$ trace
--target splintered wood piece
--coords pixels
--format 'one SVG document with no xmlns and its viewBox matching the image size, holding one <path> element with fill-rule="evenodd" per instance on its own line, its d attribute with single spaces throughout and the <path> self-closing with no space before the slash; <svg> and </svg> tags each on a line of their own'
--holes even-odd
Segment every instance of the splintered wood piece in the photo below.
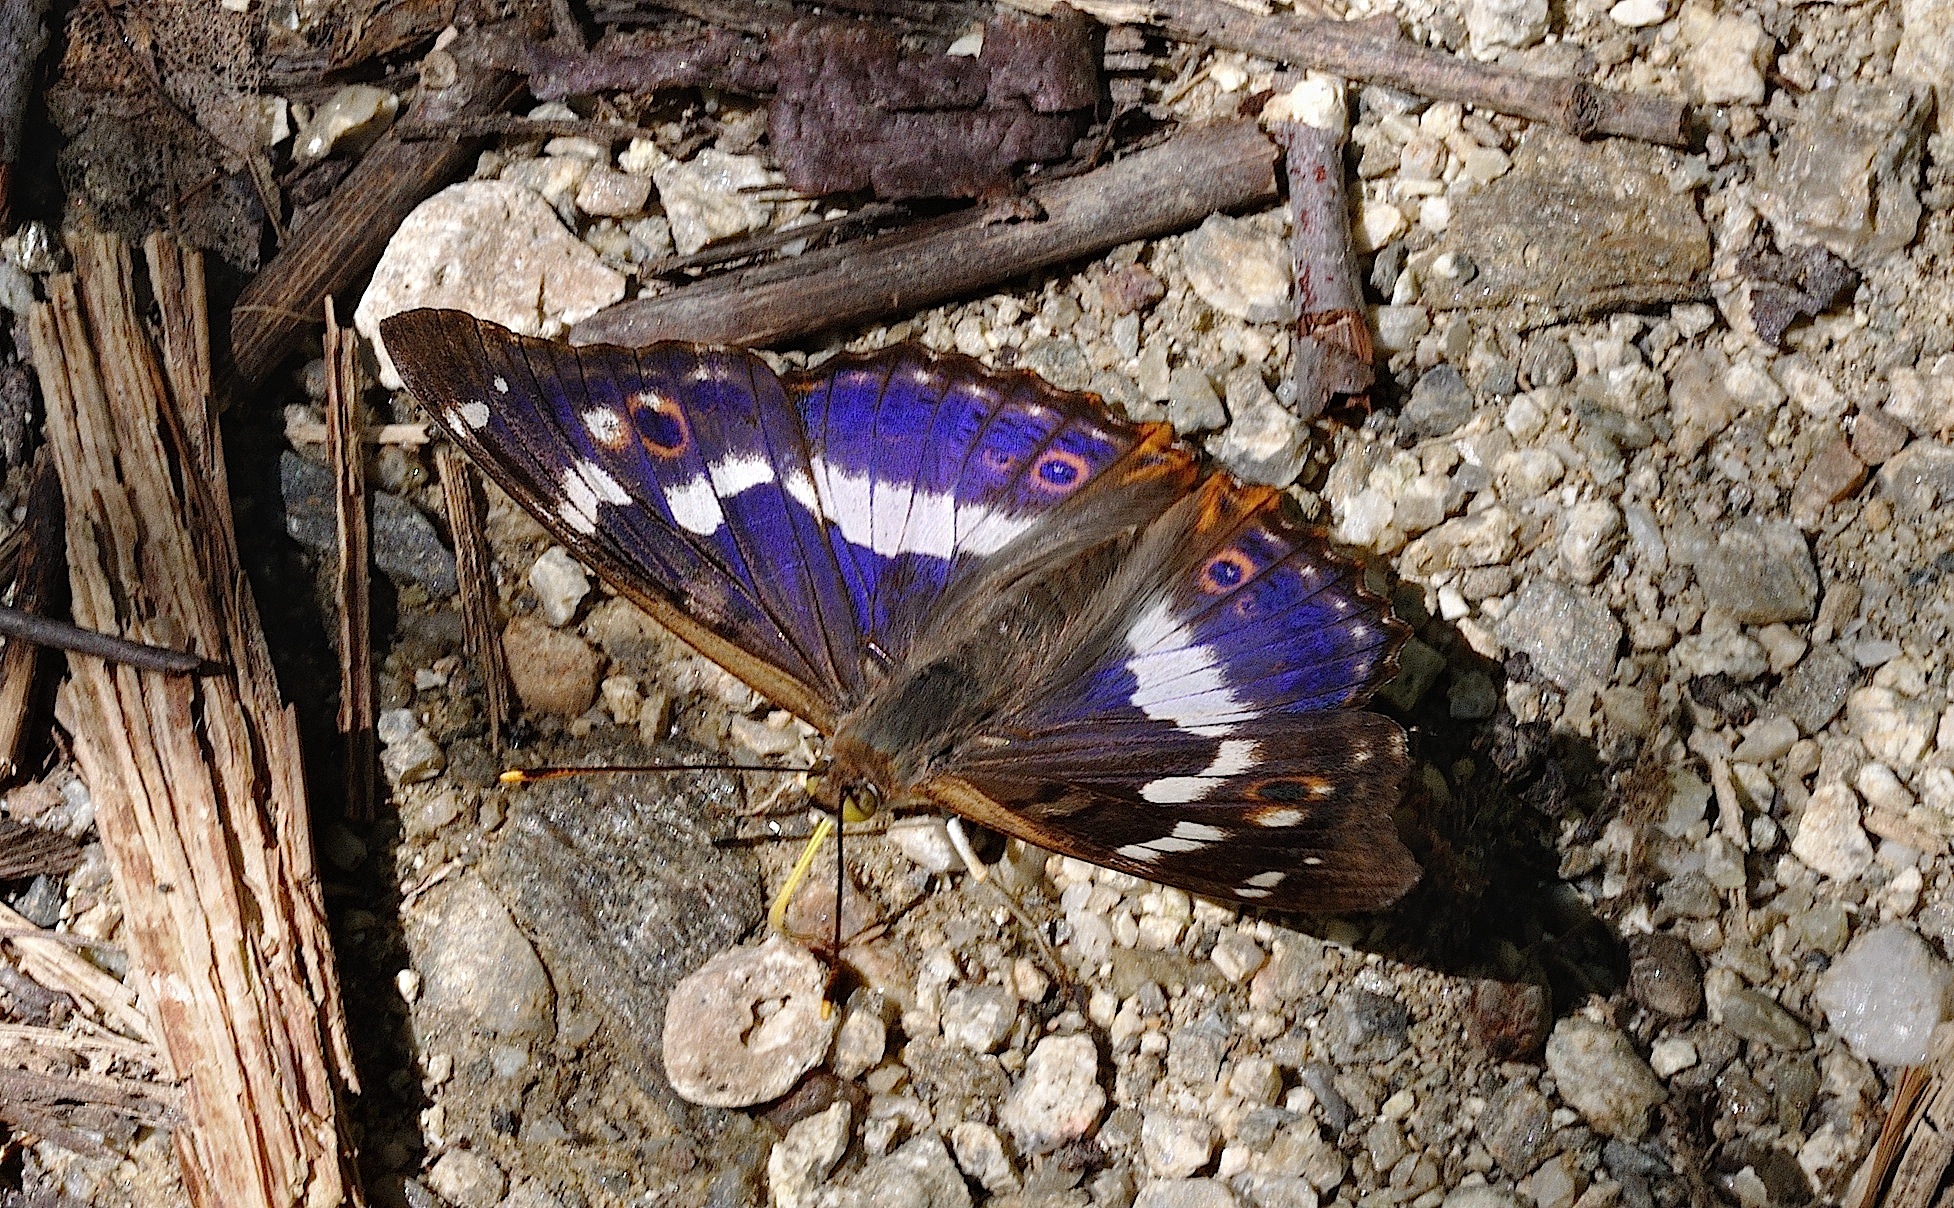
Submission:
<svg viewBox="0 0 1954 1208">
<path fill-rule="evenodd" d="M 59 481 L 44 449 L 35 456 L 26 493 L 26 520 L 19 531 L 23 537 L 13 560 L 13 606 L 28 614 L 43 613 L 54 600 L 61 564 L 61 499 Z M 13 636 L 0 651 L 0 782 L 10 782 L 20 775 L 28 742 L 35 728 L 29 725 L 37 701 L 45 701 L 39 690 L 44 661 L 40 647 Z"/>
<path fill-rule="evenodd" d="M 485 685 L 492 746 L 499 753 L 509 714 L 509 685 L 498 621 L 492 560 L 482 527 L 479 495 L 470 467 L 454 448 L 444 443 L 436 447 L 436 465 L 454 543 L 466 649 Z"/>
<path fill-rule="evenodd" d="M 1874 1149 L 1856 1180 L 1860 1192 L 1853 1201 L 1854 1208 L 1935 1208 L 1948 1202 L 1948 1174 L 1954 1163 L 1954 1024 L 1941 1024 L 1935 1031 L 1928 1063 L 1907 1068 L 1900 1079 L 1891 1109 Z"/>
<path fill-rule="evenodd" d="M 29 323 L 46 406 L 49 441 L 65 491 L 73 617 L 86 627 L 189 650 L 235 668 L 232 676 L 176 677 L 75 655 L 57 714 L 74 737 L 78 768 L 94 795 L 100 832 L 124 909 L 131 966 L 169 1074 L 184 1079 L 181 1126 L 174 1133 L 185 1187 L 192 1204 L 288 1208 L 361 1203 L 352 1148 L 342 1134 L 341 1097 L 357 1090 L 313 852 L 295 716 L 281 701 L 250 591 L 241 571 L 219 471 L 222 457 L 207 395 L 177 396 L 201 380 L 195 353 L 165 339 L 171 365 L 161 364 L 137 307 L 130 251 L 111 236 L 84 236 L 74 244 L 76 272 L 52 278 Z M 157 301 L 170 308 L 199 291 L 199 261 L 159 237 L 148 246 L 150 262 L 165 264 Z M 195 320 L 166 313 L 161 331 L 195 331 Z"/>
<path fill-rule="evenodd" d="M 0 904 L 0 940 L 12 948 L 20 971 L 39 985 L 67 995 L 89 1017 L 123 1035 L 147 1041 L 153 1039 L 153 1029 L 133 990 L 90 962 L 75 949 L 73 938 L 40 928 L 29 919 Z"/>
<path fill-rule="evenodd" d="M 470 53 L 474 35 L 466 35 L 429 57 L 441 56 L 441 72 L 423 69 L 421 89 L 396 128 L 383 135 L 241 293 L 232 313 L 231 344 L 237 375 L 248 381 L 262 381 L 294 346 L 301 332 L 317 322 L 324 298 L 357 283 L 373 267 L 391 236 L 414 207 L 466 169 L 481 144 L 475 139 L 415 141 L 402 137 L 401 128 L 499 112 L 522 86 L 516 75 L 479 63 Z M 436 88 L 429 82 L 439 77 L 447 86 Z"/>
<path fill-rule="evenodd" d="M 669 293 L 612 306 L 571 328 L 572 341 L 641 345 L 663 339 L 765 345 L 920 309 L 1134 240 L 1154 237 L 1194 225 L 1213 213 L 1267 204 L 1277 198 L 1276 149 L 1250 120 L 1193 129 L 1099 169 L 1031 190 L 1029 201 L 1043 216 L 1030 221 L 1001 221 L 982 207 L 953 213 L 874 238 L 855 241 L 720 276 Z"/>
<path fill-rule="evenodd" d="M 358 341 L 337 322 L 332 299 L 325 301 L 326 331 L 324 348 L 327 367 L 326 451 L 335 476 L 338 561 L 335 577 L 342 696 L 337 720 L 344 747 L 345 815 L 358 823 L 373 820 L 376 741 L 371 624 L 370 537 L 364 451 L 358 413 Z"/>
<path fill-rule="evenodd" d="M 1413 93 L 1549 123 L 1578 136 L 1615 135 L 1675 146 L 1688 145 L 1688 106 L 1668 98 L 1602 89 L 1577 78 L 1538 76 L 1426 48 L 1401 37 L 1380 33 L 1367 22 L 1310 19 L 1282 13 L 1259 13 L 1225 0 L 1066 0 L 1073 6 L 1108 24 L 1152 24 L 1177 40 L 1201 43 Z M 1005 0 L 1015 7 L 1043 14 L 1059 0 Z"/>
</svg>

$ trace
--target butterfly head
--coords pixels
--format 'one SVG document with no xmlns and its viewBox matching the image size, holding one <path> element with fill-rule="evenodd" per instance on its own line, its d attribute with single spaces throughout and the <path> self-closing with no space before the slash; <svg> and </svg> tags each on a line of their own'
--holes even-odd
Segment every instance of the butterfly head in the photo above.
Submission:
<svg viewBox="0 0 1954 1208">
<path fill-rule="evenodd" d="M 879 813 L 884 802 L 884 793 L 878 784 L 862 775 L 859 770 L 846 765 L 837 767 L 837 760 L 824 760 L 806 779 L 809 795 L 819 804 L 830 811 L 837 812 L 846 824 L 865 823 Z"/>
</svg>

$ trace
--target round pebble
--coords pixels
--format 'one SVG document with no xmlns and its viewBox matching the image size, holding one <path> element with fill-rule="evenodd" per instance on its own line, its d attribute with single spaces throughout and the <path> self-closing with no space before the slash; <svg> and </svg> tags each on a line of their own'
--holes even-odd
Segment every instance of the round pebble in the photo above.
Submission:
<svg viewBox="0 0 1954 1208">
<path fill-rule="evenodd" d="M 1570 1017 L 1557 1024 L 1545 1047 L 1546 1063 L 1555 1076 L 1561 1097 L 1571 1104 L 1599 1133 L 1635 1141 L 1646 1133 L 1651 1110 L 1668 1096 L 1648 1065 L 1619 1030 L 1584 1018 Z"/>
<path fill-rule="evenodd" d="M 663 1036 L 665 1071 L 675 1090 L 687 1100 L 707 1106 L 746 1107 L 780 1097 L 827 1054 L 836 1024 L 822 1009 L 827 980 L 825 969 L 809 952 L 782 937 L 773 936 L 758 947 L 744 947 L 721 953 L 678 983 L 668 1003 Z"/>
<path fill-rule="evenodd" d="M 1928 1059 L 1933 1028 L 1954 1015 L 1954 966 L 1937 956 L 1920 936 L 1904 924 L 1892 923 L 1874 929 L 1854 939 L 1821 979 L 1813 1000 L 1825 1014 L 1828 1024 L 1857 1052 L 1870 1060 L 1893 1065 L 1921 1064 Z"/>
<path fill-rule="evenodd" d="M 999 1123 L 1012 1135 L 1022 1153 L 1034 1154 L 1047 1152 L 1066 1142 L 1088 1135 L 1105 1107 L 1106 1095 L 1097 1083 L 1099 1055 L 1090 1035 L 1051 1035 L 1040 1040 L 1027 1059 L 1023 1075 L 1012 1090 L 999 1115 Z"/>
</svg>

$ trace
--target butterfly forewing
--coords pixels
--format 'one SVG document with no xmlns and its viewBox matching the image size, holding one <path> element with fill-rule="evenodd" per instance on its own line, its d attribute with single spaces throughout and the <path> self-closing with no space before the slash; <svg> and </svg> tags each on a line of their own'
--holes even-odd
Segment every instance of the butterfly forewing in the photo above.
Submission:
<svg viewBox="0 0 1954 1208">
<path fill-rule="evenodd" d="M 826 666 L 803 651 L 825 648 L 825 639 L 770 609 L 728 521 L 711 473 L 714 459 L 695 440 L 690 378 L 701 356 L 685 348 L 677 364 L 624 349 L 570 346 L 522 337 L 457 311 L 416 310 L 384 320 L 382 334 L 407 386 L 453 439 L 515 499 L 604 577 L 743 680 L 817 724 L 830 725 L 852 702 Z M 834 574 L 831 555 L 821 542 L 807 561 Z M 781 479 L 793 470 L 768 460 L 768 472 Z M 742 453 L 721 449 L 717 461 L 728 464 Z"/>
</svg>

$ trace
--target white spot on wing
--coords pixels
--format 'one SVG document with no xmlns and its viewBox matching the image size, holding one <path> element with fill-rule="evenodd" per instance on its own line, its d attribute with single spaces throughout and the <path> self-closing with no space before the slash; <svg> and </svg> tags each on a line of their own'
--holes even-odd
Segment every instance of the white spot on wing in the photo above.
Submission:
<svg viewBox="0 0 1954 1208">
<path fill-rule="evenodd" d="M 1168 835 L 1141 843 L 1127 845 L 1117 849 L 1117 853 L 1130 859 L 1151 863 L 1163 855 L 1187 853 L 1200 850 L 1228 837 L 1229 832 L 1223 828 L 1195 822 L 1181 821 L 1176 824 L 1173 831 Z"/>
<path fill-rule="evenodd" d="M 615 409 L 608 407 L 595 407 L 583 412 L 581 418 L 586 428 L 595 440 L 608 447 L 616 447 L 620 444 L 623 433 L 623 420 Z"/>
<path fill-rule="evenodd" d="M 1219 737 L 1233 732 L 1231 721 L 1251 711 L 1230 691 L 1220 670 L 1220 659 L 1211 647 L 1194 643 L 1192 631 L 1174 620 L 1164 600 L 1150 607 L 1130 628 L 1127 642 L 1136 654 L 1124 664 L 1137 680 L 1130 703 L 1155 720 L 1165 720 L 1193 733 Z"/>
<path fill-rule="evenodd" d="M 498 374 L 493 380 L 493 385 L 497 392 L 505 394 L 509 392 L 510 388 L 506 379 Z"/>
<path fill-rule="evenodd" d="M 452 415 L 458 418 L 459 422 L 471 430 L 478 431 L 486 427 L 490 417 L 490 410 L 486 403 L 478 401 L 471 401 L 460 405 L 453 409 Z"/>
<path fill-rule="evenodd" d="M 675 522 L 690 531 L 702 535 L 710 535 L 723 526 L 725 521 L 714 487 L 705 475 L 696 475 L 664 491 L 665 500 Z"/>
<path fill-rule="evenodd" d="M 1192 775 L 1164 777 L 1148 782 L 1140 791 L 1141 798 L 1151 802 L 1167 804 L 1192 802 L 1202 799 L 1227 777 L 1237 775 L 1254 766 L 1259 757 L 1258 742 L 1246 739 L 1223 739 L 1212 762 L 1201 771 Z"/>
<path fill-rule="evenodd" d="M 1012 516 L 979 504 L 958 504 L 950 492 L 916 491 L 911 483 L 877 482 L 869 473 L 847 470 L 816 457 L 811 466 L 821 505 L 818 509 L 849 543 L 888 558 L 909 553 L 948 561 L 958 551 L 982 555 L 991 554 L 1034 524 L 1036 516 Z"/>
<path fill-rule="evenodd" d="M 745 454 L 726 457 L 710 466 L 713 487 L 721 498 L 732 498 L 749 489 L 776 482 L 773 466 L 764 458 L 755 454 Z"/>
<path fill-rule="evenodd" d="M 1279 870 L 1271 870 L 1256 874 L 1246 879 L 1246 885 L 1264 889 L 1272 889 L 1281 883 L 1286 877 L 1286 872 Z"/>
</svg>

